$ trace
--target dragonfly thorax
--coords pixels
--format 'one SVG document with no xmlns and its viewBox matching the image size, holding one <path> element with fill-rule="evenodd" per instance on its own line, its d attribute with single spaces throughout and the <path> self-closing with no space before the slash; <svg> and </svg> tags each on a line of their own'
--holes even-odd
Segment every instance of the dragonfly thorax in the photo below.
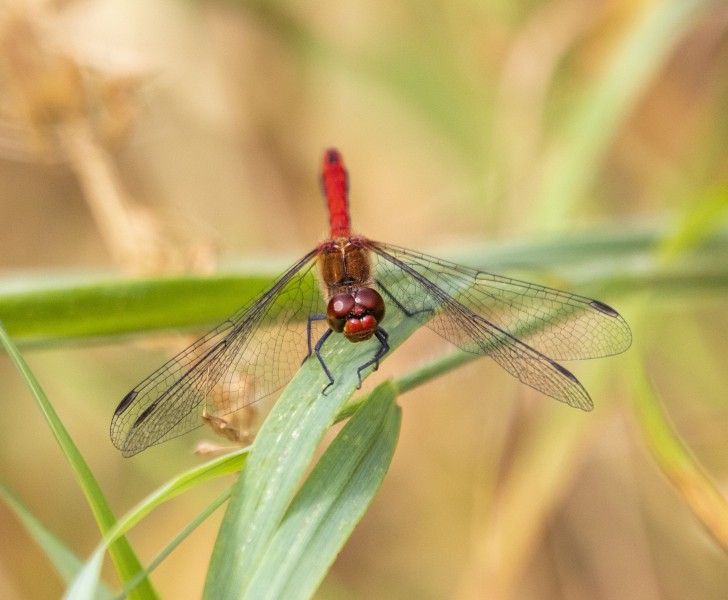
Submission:
<svg viewBox="0 0 728 600">
<path fill-rule="evenodd" d="M 354 293 L 358 288 L 371 286 L 372 282 L 371 271 L 371 262 L 369 252 L 358 238 L 337 238 L 326 242 L 321 245 L 318 259 L 321 281 L 327 298 L 331 298 L 337 293 Z"/>
</svg>

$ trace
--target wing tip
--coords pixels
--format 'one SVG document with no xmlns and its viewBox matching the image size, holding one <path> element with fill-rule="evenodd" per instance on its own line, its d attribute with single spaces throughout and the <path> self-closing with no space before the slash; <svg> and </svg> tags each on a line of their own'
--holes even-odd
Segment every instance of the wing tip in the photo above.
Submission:
<svg viewBox="0 0 728 600">
<path fill-rule="evenodd" d="M 558 397 L 557 399 L 562 400 L 570 406 L 590 413 L 594 408 L 593 401 L 584 387 L 575 375 L 570 371 L 555 361 L 551 360 L 550 363 L 558 372 L 569 380 L 574 385 L 569 388 L 577 393 L 569 394 L 564 397 Z"/>
</svg>

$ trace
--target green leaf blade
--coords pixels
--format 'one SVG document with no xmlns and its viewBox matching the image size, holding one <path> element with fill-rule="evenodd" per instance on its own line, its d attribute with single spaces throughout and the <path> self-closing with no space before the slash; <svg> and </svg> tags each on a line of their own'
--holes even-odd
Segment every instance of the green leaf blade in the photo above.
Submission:
<svg viewBox="0 0 728 600">
<path fill-rule="evenodd" d="M 317 360 L 307 360 L 274 406 L 258 434 L 245 470 L 236 484 L 214 548 L 204 592 L 204 598 L 238 597 L 249 586 L 267 551 L 320 442 L 334 421 L 338 412 L 358 386 L 357 365 L 363 364 L 371 357 L 373 346 L 367 342 L 353 345 L 339 335 L 327 343 L 327 364 L 336 382 L 325 394 L 321 393 L 327 380 Z M 393 350 L 418 328 L 419 324 L 393 310 L 388 316 L 389 346 Z"/>
<path fill-rule="evenodd" d="M 154 330 L 174 329 L 212 323 L 221 320 L 252 298 L 270 283 L 270 277 L 223 275 L 210 276 L 157 277 L 130 281 L 121 279 L 52 284 L 28 290 L 12 291 L 0 294 L 0 314 L 8 332 L 14 336 L 46 343 L 50 341 L 115 335 Z"/>
<path fill-rule="evenodd" d="M 393 384 L 387 382 L 377 387 L 341 431 L 324 454 L 300 490 L 287 513 L 246 592 L 245 598 L 308 598 L 312 596 L 339 552 L 377 493 L 393 457 L 401 422 L 401 410 L 396 404 L 397 390 Z"/>
<path fill-rule="evenodd" d="M 39 383 L 3 326 L 0 323 L 0 345 L 5 349 L 28 386 L 40 410 L 59 444 L 92 511 L 102 534 L 106 534 L 115 524 L 116 520 L 98 482 Z M 121 580 L 126 581 L 134 577 L 143 568 L 126 538 L 119 538 L 110 547 L 110 554 Z M 156 593 L 148 579 L 144 579 L 132 598 L 157 598 Z M 98 573 L 95 584 L 98 585 Z"/>
<path fill-rule="evenodd" d="M 12 510 L 51 562 L 62 579 L 67 583 L 73 580 L 82 569 L 83 563 L 79 557 L 68 548 L 65 543 L 48 530 L 31 512 L 6 486 L 0 484 L 0 496 Z M 97 598 L 101 600 L 111 600 L 113 594 L 103 585 L 99 585 L 96 590 Z"/>
</svg>

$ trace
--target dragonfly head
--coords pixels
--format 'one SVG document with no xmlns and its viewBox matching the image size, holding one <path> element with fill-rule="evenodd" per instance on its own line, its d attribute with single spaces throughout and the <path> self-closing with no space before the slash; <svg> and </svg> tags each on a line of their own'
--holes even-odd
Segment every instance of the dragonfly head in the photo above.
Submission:
<svg viewBox="0 0 728 600">
<path fill-rule="evenodd" d="M 356 342 L 368 340 L 376 331 L 384 317 L 385 311 L 385 305 L 382 296 L 372 288 L 362 287 L 350 293 L 338 293 L 332 296 L 328 303 L 326 315 L 328 325 L 333 330 L 344 335 L 349 341 Z"/>
</svg>

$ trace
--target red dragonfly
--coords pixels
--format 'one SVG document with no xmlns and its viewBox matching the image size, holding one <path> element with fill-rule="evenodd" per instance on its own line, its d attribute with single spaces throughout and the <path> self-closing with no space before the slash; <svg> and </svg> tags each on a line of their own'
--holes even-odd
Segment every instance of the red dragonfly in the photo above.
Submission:
<svg viewBox="0 0 728 600">
<path fill-rule="evenodd" d="M 488 356 L 522 382 L 551 397 L 583 410 L 592 410 L 592 399 L 574 375 L 555 361 L 604 357 L 625 351 L 631 345 L 631 332 L 625 320 L 610 306 L 593 299 L 461 266 L 438 258 L 352 234 L 348 206 L 348 176 L 339 151 L 328 148 L 323 157 L 322 185 L 328 204 L 331 235 L 287 270 L 270 289 L 249 303 L 149 376 L 123 398 L 111 419 L 111 440 L 127 457 L 201 426 L 204 417 L 233 413 L 283 388 L 302 362 L 315 355 L 328 381 L 323 392 L 336 382 L 325 361 L 325 341 L 334 333 L 342 333 L 351 343 L 372 340 L 376 345 L 369 359 L 356 367 L 360 383 L 362 372 L 371 367 L 375 370 L 389 349 L 387 332 L 382 326 L 387 304 L 404 312 L 465 351 Z M 518 338 L 515 331 L 527 323 L 530 328 Z M 312 275 L 317 269 L 320 286 Z"/>
</svg>

